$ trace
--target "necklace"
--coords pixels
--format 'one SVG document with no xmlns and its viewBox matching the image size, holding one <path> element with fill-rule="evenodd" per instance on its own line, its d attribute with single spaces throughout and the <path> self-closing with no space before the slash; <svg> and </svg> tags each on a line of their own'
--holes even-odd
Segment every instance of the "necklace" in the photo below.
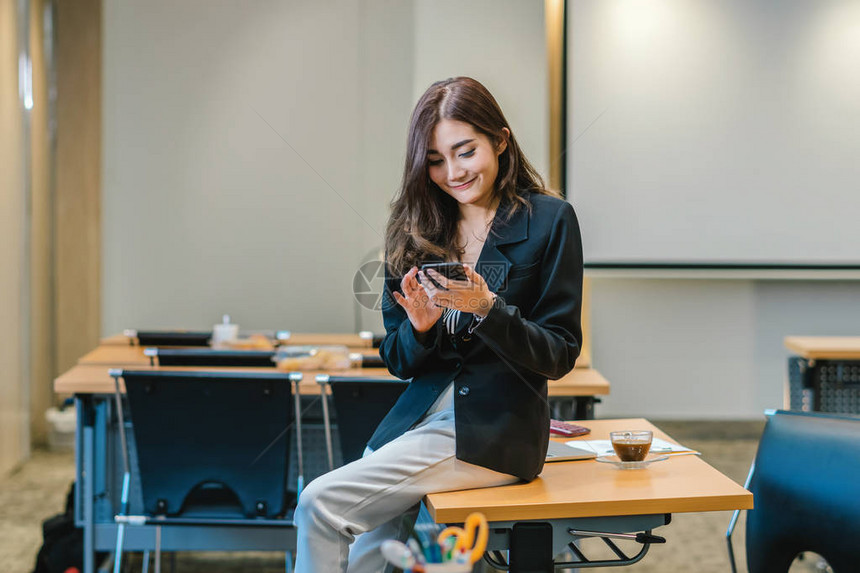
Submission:
<svg viewBox="0 0 860 573">
<path fill-rule="evenodd" d="M 459 232 L 462 241 L 458 241 L 458 243 L 462 242 L 460 248 L 464 251 L 468 252 L 470 246 L 479 244 L 483 246 L 488 236 L 497 210 L 494 208 L 488 211 L 488 217 L 484 223 L 473 228 L 465 228 L 461 225 Z"/>
</svg>

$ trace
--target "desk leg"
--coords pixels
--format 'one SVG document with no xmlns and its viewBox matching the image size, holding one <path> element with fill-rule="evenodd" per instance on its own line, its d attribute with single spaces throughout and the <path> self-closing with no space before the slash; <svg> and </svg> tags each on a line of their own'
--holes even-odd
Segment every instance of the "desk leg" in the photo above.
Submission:
<svg viewBox="0 0 860 573">
<path fill-rule="evenodd" d="M 515 524 L 511 530 L 509 560 L 510 558 L 510 573 L 553 573 L 554 569 L 553 556 L 553 532 L 552 525 L 547 522 L 524 522 Z"/>
<path fill-rule="evenodd" d="M 655 528 L 666 525 L 672 520 L 669 514 L 641 515 L 551 519 L 544 521 L 506 521 L 491 522 L 485 560 L 496 569 L 508 570 L 512 573 L 552 573 L 559 568 L 579 570 L 593 568 L 626 566 L 641 561 L 652 543 L 665 543 L 665 539 L 650 533 Z M 594 559 L 587 557 L 578 542 L 582 539 L 597 537 L 616 555 L 615 559 Z M 638 553 L 630 556 L 614 543 L 613 538 L 638 543 Z M 571 552 L 572 559 L 554 562 L 553 558 L 567 551 Z M 507 563 L 502 552 L 508 550 Z M 590 547 L 587 553 L 594 553 Z"/>
<path fill-rule="evenodd" d="M 84 538 L 83 554 L 84 560 L 84 573 L 94 573 L 95 567 L 95 555 L 94 492 L 93 480 L 94 476 L 94 428 L 90 425 L 83 425 L 83 470 L 81 478 L 83 482 L 83 498 Z"/>
</svg>

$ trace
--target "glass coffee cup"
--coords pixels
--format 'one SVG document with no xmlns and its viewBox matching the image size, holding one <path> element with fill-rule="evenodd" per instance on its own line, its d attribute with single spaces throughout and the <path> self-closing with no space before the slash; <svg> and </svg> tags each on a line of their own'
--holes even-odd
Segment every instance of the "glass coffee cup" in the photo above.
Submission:
<svg viewBox="0 0 860 573">
<path fill-rule="evenodd" d="M 653 435 L 651 431 L 630 430 L 610 432 L 610 439 L 613 447 L 619 459 L 623 462 L 633 462 L 642 461 L 646 458 L 651 446 Z"/>
</svg>

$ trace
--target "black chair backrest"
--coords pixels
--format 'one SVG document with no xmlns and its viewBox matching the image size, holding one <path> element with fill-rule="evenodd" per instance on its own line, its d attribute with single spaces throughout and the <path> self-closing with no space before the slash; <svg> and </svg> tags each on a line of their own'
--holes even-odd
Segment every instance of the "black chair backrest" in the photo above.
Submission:
<svg viewBox="0 0 860 573">
<path fill-rule="evenodd" d="M 206 347 L 209 345 L 212 335 L 212 331 L 198 331 L 167 330 L 163 331 L 136 331 L 139 346 L 199 346 Z"/>
<path fill-rule="evenodd" d="M 177 515 L 185 512 L 195 499 L 211 498 L 213 490 L 230 492 L 238 501 L 241 515 L 248 517 L 274 517 L 283 514 L 293 500 L 287 493 L 287 481 L 293 406 L 290 380 L 288 373 L 229 373 L 150 371 L 122 371 L 133 429 L 145 512 L 149 514 Z"/>
<path fill-rule="evenodd" d="M 365 450 L 368 441 L 379 424 L 408 386 L 408 382 L 397 380 L 338 377 L 331 376 L 329 380 L 337 423 L 343 462 L 345 464 L 360 458 Z"/>
<path fill-rule="evenodd" d="M 272 359 L 275 351 L 257 350 L 222 350 L 198 348 L 182 348 L 172 349 L 158 348 L 156 354 L 159 366 L 228 367 L 274 367 L 275 363 Z"/>
<path fill-rule="evenodd" d="M 362 368 L 381 368 L 386 367 L 385 363 L 380 356 L 376 355 L 367 354 L 362 356 L 361 363 Z"/>
<path fill-rule="evenodd" d="M 820 554 L 837 573 L 860 570 L 860 484 L 860 417 L 784 411 L 778 411 L 769 417 L 756 456 L 754 473 L 749 489 L 753 493 L 755 508 L 747 513 L 746 545 L 749 573 L 786 573 L 798 552 L 810 551 Z"/>
</svg>

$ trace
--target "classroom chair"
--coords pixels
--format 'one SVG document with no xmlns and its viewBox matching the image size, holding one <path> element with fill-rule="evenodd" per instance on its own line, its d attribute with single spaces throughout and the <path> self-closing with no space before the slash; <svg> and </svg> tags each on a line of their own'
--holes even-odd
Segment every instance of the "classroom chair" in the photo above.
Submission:
<svg viewBox="0 0 860 573">
<path fill-rule="evenodd" d="M 159 572 L 162 528 L 192 526 L 290 529 L 294 527 L 293 511 L 302 481 L 301 423 L 298 386 L 302 375 L 283 373 L 113 370 L 116 406 L 124 469 L 121 506 L 115 520 L 118 525 L 113 573 L 119 573 L 127 526 L 147 525 L 155 527 L 155 568 Z M 294 490 L 287 482 L 291 438 L 294 422 L 297 435 L 299 470 L 299 482 Z M 129 490 L 133 478 L 139 482 L 143 505 L 140 515 L 129 515 Z M 125 408 L 119 379 L 125 384 Z M 144 552 L 144 566 L 148 567 L 149 553 Z M 287 572 L 291 567 L 291 556 L 287 554 Z M 124 420 L 126 408 L 131 420 Z M 126 427 L 128 421 L 132 431 L 130 436 Z"/>
<path fill-rule="evenodd" d="M 181 346 L 208 347 L 212 336 L 212 331 L 163 330 L 140 330 L 126 329 L 123 334 L 129 338 L 129 343 L 134 344 L 136 340 L 139 346 Z"/>
<path fill-rule="evenodd" d="M 401 380 L 330 376 L 321 374 L 316 377 L 321 389 L 326 446 L 330 470 L 335 468 L 332 441 L 332 420 L 326 388 L 331 388 L 331 401 L 337 421 L 342 461 L 346 464 L 361 457 L 368 441 L 379 424 L 409 384 Z"/>
<path fill-rule="evenodd" d="M 745 487 L 753 493 L 755 508 L 747 512 L 746 550 L 749 573 L 786 573 L 799 552 L 814 552 L 822 556 L 837 573 L 857 572 L 860 562 L 860 489 L 856 483 L 860 472 L 860 417 L 795 411 L 768 411 L 766 425 Z M 736 571 L 731 537 L 739 512 L 735 511 L 726 534 L 732 572 Z"/>
<path fill-rule="evenodd" d="M 274 351 L 268 350 L 221 350 L 205 348 L 144 348 L 144 354 L 149 357 L 151 365 L 168 366 L 215 367 L 274 367 Z"/>
</svg>

